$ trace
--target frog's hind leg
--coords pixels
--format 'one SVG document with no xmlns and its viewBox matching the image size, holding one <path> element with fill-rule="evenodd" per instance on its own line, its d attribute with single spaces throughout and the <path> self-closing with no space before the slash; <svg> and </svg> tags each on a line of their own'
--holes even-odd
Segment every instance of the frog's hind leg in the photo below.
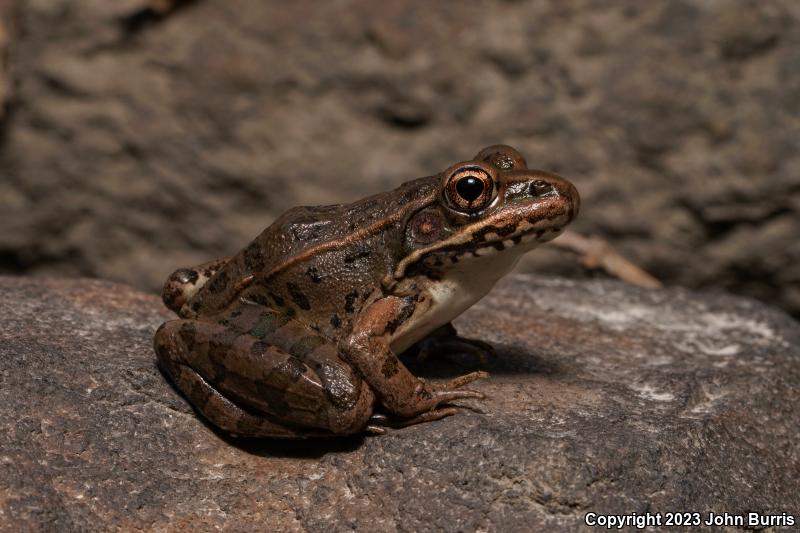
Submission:
<svg viewBox="0 0 800 533">
<path fill-rule="evenodd" d="M 172 360 L 159 358 L 160 365 L 194 406 L 213 424 L 225 432 L 233 436 L 246 436 L 260 438 L 294 438 L 312 436 L 307 432 L 302 432 L 279 424 L 262 417 L 249 413 L 229 400 L 215 389 L 190 367 L 176 363 Z"/>
<path fill-rule="evenodd" d="M 337 364 L 324 354 L 328 352 L 337 353 L 334 346 L 319 344 L 311 348 L 324 356 L 325 365 L 313 365 L 313 358 L 301 360 L 286 351 L 255 336 L 211 322 L 188 320 L 174 320 L 164 324 L 156 334 L 155 346 L 159 364 L 196 408 L 215 425 L 234 435 L 260 437 L 301 437 L 356 433 L 365 430 L 375 400 L 370 388 L 340 359 Z"/>
<path fill-rule="evenodd" d="M 162 299 L 165 305 L 174 312 L 179 314 L 181 307 L 218 271 L 230 260 L 230 257 L 224 257 L 194 267 L 186 268 L 181 268 L 173 272 L 167 280 L 162 290 Z"/>
</svg>

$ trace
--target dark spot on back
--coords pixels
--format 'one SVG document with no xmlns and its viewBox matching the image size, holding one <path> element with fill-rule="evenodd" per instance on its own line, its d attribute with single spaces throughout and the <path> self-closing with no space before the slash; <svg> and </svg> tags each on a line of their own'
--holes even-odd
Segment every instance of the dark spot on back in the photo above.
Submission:
<svg viewBox="0 0 800 533">
<path fill-rule="evenodd" d="M 361 246 L 352 252 L 348 253 L 344 258 L 344 263 L 351 263 L 356 261 L 359 259 L 367 257 L 371 254 L 371 249 L 367 246 L 362 244 Z"/>
<path fill-rule="evenodd" d="M 304 310 L 310 310 L 311 308 L 310 302 L 306 296 L 301 290 L 299 286 L 291 282 L 287 282 L 287 288 L 289 293 L 292 299 L 295 303 L 299 307 Z"/>
<path fill-rule="evenodd" d="M 255 303 L 266 307 L 270 307 L 270 302 L 265 294 L 261 292 L 253 292 L 247 295 L 247 299 Z"/>
<path fill-rule="evenodd" d="M 280 296 L 273 292 L 270 292 L 269 295 L 277 306 L 281 307 L 285 307 L 285 300 Z"/>
<path fill-rule="evenodd" d="M 320 283 L 322 281 L 322 277 L 321 276 L 316 268 L 312 266 L 307 269 L 306 273 L 312 281 L 312 282 L 316 283 Z"/>
<path fill-rule="evenodd" d="M 335 312 L 331 318 L 330 323 L 333 328 L 338 329 L 341 327 L 342 323 L 341 319 Z"/>
<path fill-rule="evenodd" d="M 358 292 L 355 290 L 346 295 L 345 300 L 345 311 L 349 313 L 354 313 L 354 304 L 358 296 Z"/>
<path fill-rule="evenodd" d="M 246 268 L 252 272 L 257 272 L 263 270 L 265 266 L 265 263 L 262 254 L 261 246 L 255 240 L 245 249 L 244 258 Z"/>
<path fill-rule="evenodd" d="M 310 221 L 302 221 L 291 224 L 290 230 L 295 240 L 304 241 L 314 241 L 319 239 L 327 227 L 331 224 L 331 220 L 318 220 Z"/>
<path fill-rule="evenodd" d="M 217 293 L 222 291 L 228 286 L 229 282 L 229 276 L 227 271 L 219 271 L 212 279 L 209 286 L 209 291 L 213 293 Z"/>
</svg>

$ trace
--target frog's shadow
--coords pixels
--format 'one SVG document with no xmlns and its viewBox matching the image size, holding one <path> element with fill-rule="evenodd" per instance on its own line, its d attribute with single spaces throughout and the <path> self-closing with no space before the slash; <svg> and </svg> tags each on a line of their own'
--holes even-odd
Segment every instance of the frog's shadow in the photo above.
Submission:
<svg viewBox="0 0 800 533">
<path fill-rule="evenodd" d="M 451 379 L 473 371 L 483 370 L 492 375 L 546 375 L 550 376 L 560 374 L 562 370 L 557 362 L 530 351 L 530 349 L 519 345 L 492 343 L 495 353 L 490 355 L 484 363 L 477 356 L 470 354 L 450 354 L 432 355 L 422 361 L 414 354 L 404 354 L 399 358 L 413 374 L 421 378 L 430 379 Z"/>
<path fill-rule="evenodd" d="M 234 437 L 230 436 L 203 419 L 204 423 L 220 438 L 229 444 L 238 448 L 250 454 L 262 457 L 301 459 L 319 459 L 329 453 L 341 453 L 352 452 L 361 447 L 369 435 L 361 434 L 343 436 L 334 434 L 330 437 L 315 437 L 296 439 L 278 439 L 247 437 Z"/>
</svg>

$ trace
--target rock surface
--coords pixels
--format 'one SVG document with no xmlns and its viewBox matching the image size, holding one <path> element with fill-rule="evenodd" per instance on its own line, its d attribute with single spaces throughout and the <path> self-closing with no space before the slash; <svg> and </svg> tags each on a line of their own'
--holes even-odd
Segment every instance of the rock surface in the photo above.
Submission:
<svg viewBox="0 0 800 533">
<path fill-rule="evenodd" d="M 800 409 L 800 327 L 785 315 L 748 300 L 681 290 L 643 291 L 611 282 L 579 282 L 514 275 L 456 323 L 462 331 L 493 342 L 499 355 L 487 365 L 492 379 L 478 385 L 490 398 L 453 417 L 373 437 L 294 442 L 229 441 L 206 426 L 156 369 L 151 344 L 152 332 L 168 315 L 156 297 L 104 281 L 0 278 L 0 506 L 0 529 L 30 528 L 59 531 L 122 529 L 208 530 L 224 526 L 229 530 L 334 531 L 576 531 L 587 512 L 690 511 L 800 513 Z M 434 379 L 473 370 L 477 361 L 445 357 L 413 366 L 416 372 Z"/>
<path fill-rule="evenodd" d="M 456 6 L 426 0 L 254 2 L 250 0 L 0 0 L 0 20 L 15 7 L 12 63 L 15 89 L 7 117 L 0 128 L 0 272 L 107 277 L 155 291 L 173 269 L 239 251 L 279 213 L 292 206 L 348 201 L 442 169 L 477 152 L 483 145 L 504 142 L 517 146 L 534 166 L 560 172 L 576 182 L 585 202 L 576 229 L 608 238 L 626 255 L 667 282 L 696 287 L 724 287 L 780 305 L 800 317 L 800 136 L 800 4 L 795 0 L 684 0 L 462 1 Z M 551 272 L 579 274 L 572 258 L 544 250 L 529 259 Z M 6 83 L 0 58 L 0 88 Z"/>
</svg>

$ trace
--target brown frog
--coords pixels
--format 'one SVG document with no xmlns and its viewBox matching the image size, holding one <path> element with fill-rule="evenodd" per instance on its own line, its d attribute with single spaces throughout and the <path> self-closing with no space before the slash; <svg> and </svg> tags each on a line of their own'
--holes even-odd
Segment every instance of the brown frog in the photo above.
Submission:
<svg viewBox="0 0 800 533">
<path fill-rule="evenodd" d="M 455 413 L 454 400 L 484 398 L 482 393 L 462 387 L 488 374 L 476 371 L 440 385 L 417 379 L 396 356 L 416 344 L 429 352 L 445 350 L 485 351 L 487 344 L 459 337 L 449 322 L 485 295 L 500 278 L 510 271 L 523 253 L 557 236 L 579 211 L 579 195 L 572 183 L 549 172 L 528 169 L 522 156 L 511 147 L 499 145 L 483 149 L 473 160 L 456 164 L 439 174 L 407 182 L 396 189 L 347 204 L 318 207 L 298 207 L 287 211 L 237 255 L 173 273 L 164 287 L 164 303 L 182 318 L 162 324 L 154 339 L 159 365 L 206 419 L 232 435 L 260 437 L 300 437 L 382 431 L 387 426 L 400 426 L 439 419 Z"/>
</svg>

